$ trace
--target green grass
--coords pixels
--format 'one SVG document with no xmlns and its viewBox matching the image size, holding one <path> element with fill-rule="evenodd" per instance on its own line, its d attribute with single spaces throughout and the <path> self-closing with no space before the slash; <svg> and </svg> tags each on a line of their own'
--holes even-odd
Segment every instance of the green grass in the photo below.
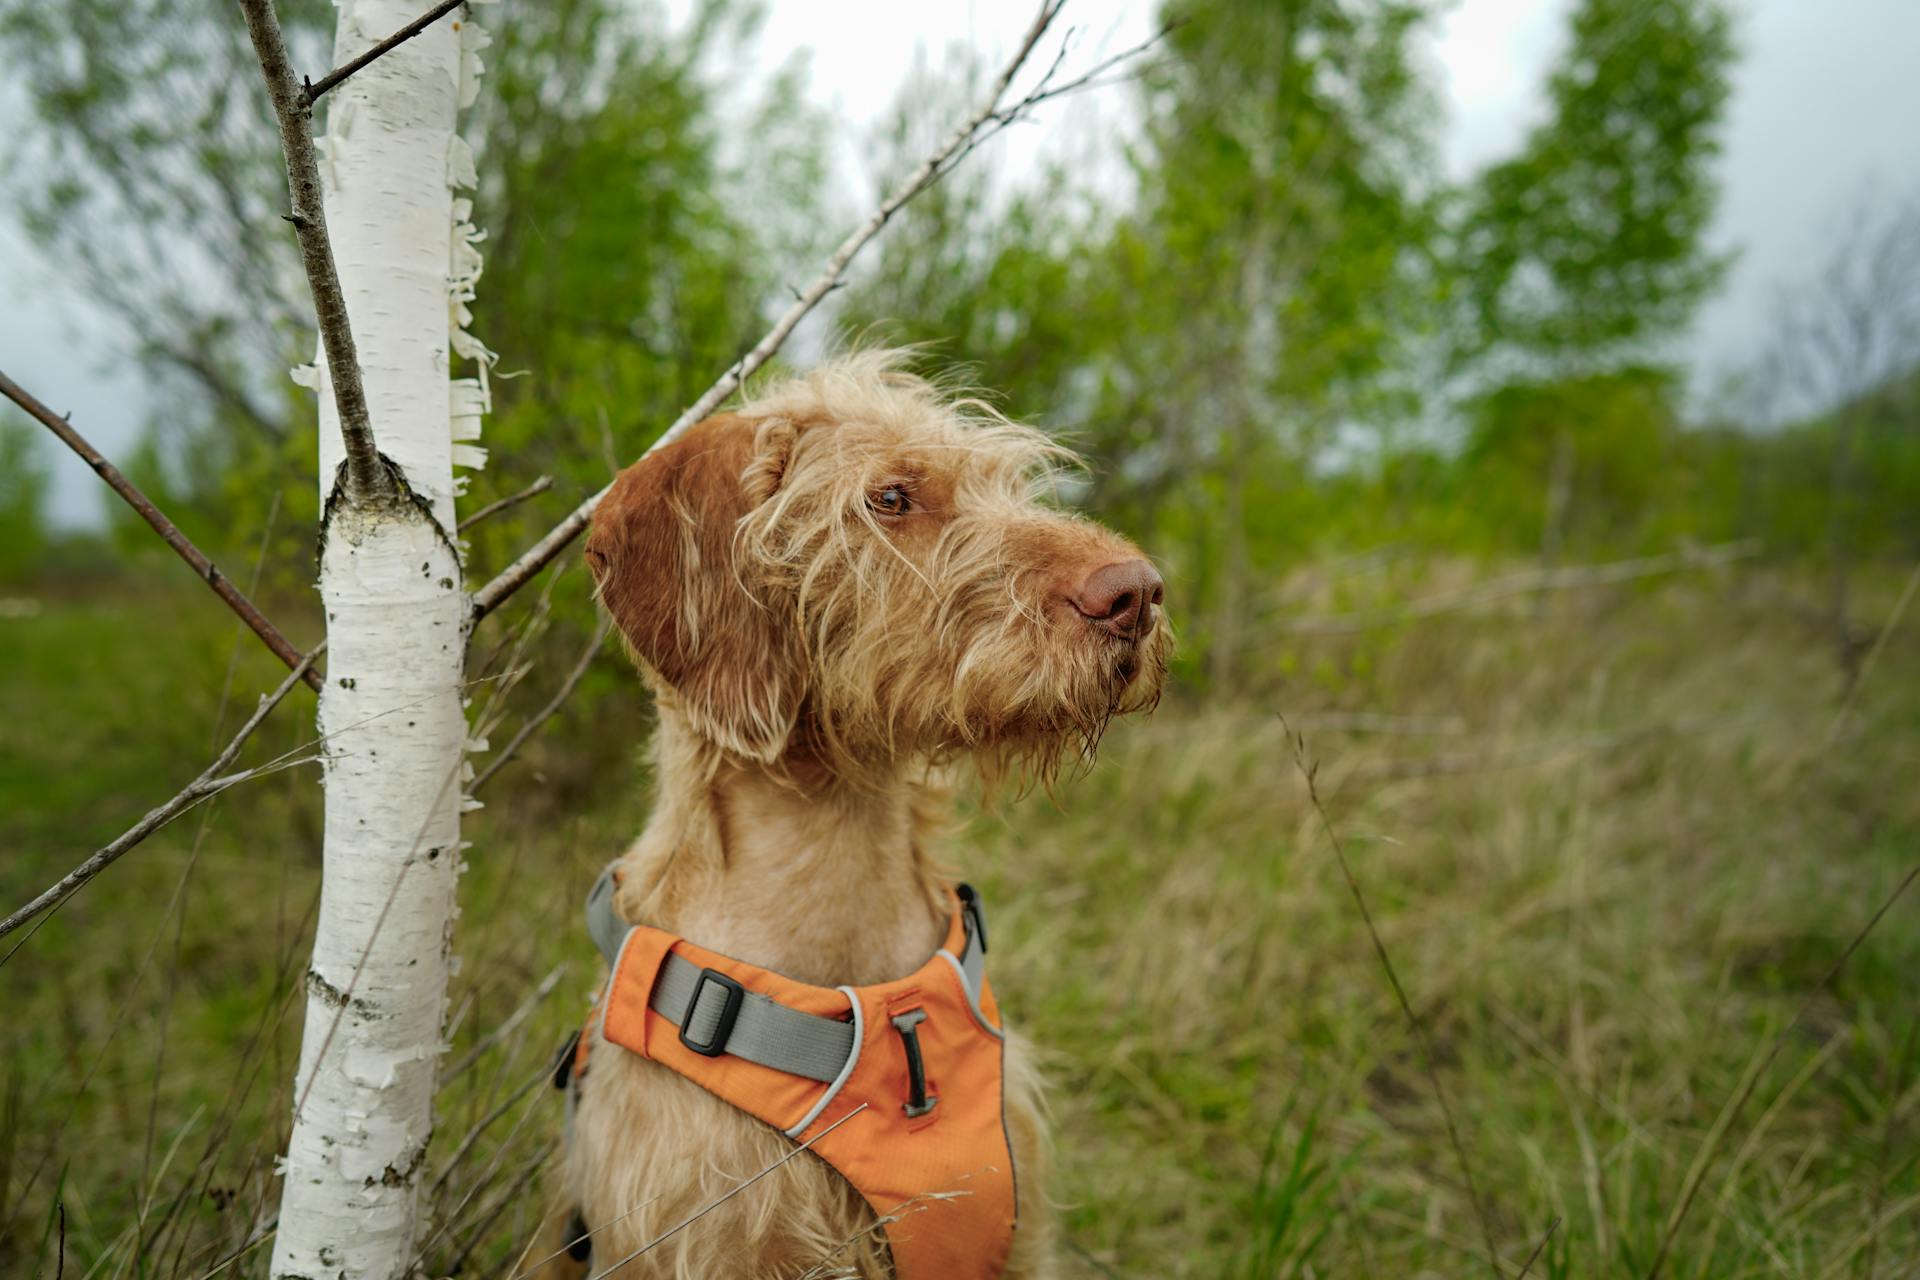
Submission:
<svg viewBox="0 0 1920 1280">
<path fill-rule="evenodd" d="M 993 910 L 995 985 L 1010 1016 L 1039 1042 L 1052 1080 L 1069 1276 L 1486 1276 L 1485 1230 L 1511 1276 L 1543 1242 L 1531 1276 L 1644 1277 L 1698 1156 L 1698 1194 L 1663 1271 L 1668 1277 L 1897 1277 L 1920 1256 L 1920 892 L 1896 906 L 1825 990 L 1820 979 L 1920 852 L 1920 623 L 1889 644 L 1838 741 L 1825 745 L 1841 686 L 1803 582 L 1774 573 L 1582 592 L 1344 637 L 1271 636 L 1245 696 L 1205 708 L 1176 692 L 1152 721 L 1116 727 L 1092 776 L 997 814 L 971 813 L 952 850 Z M 186 817 L 79 894 L 0 969 L 0 1213 L 0 1272 L 51 1275 L 56 1200 L 65 1208 L 68 1275 L 203 1275 L 271 1211 L 298 1032 L 297 986 L 318 866 L 318 798 L 311 766 L 273 775 Z M 435 1162 L 496 1111 L 436 1196 L 445 1230 L 425 1250 L 434 1273 L 505 1274 L 540 1217 L 561 1108 L 534 1079 L 580 1013 L 595 970 L 575 909 L 587 882 L 645 814 L 640 692 L 613 656 L 471 818 L 449 1064 L 459 1061 L 563 962 L 552 996 L 443 1090 Z M 37 616 L 0 618 L 0 894 L 20 902 L 192 776 L 210 755 L 233 642 L 230 620 L 192 591 L 149 588 L 46 601 Z M 1303 734 L 1320 795 L 1429 1041 L 1486 1217 L 1475 1213 L 1419 1051 L 1349 894 L 1277 712 Z M 1406 564 L 1285 584 L 1280 618 L 1406 599 L 1470 570 Z M 247 754 L 252 763 L 295 749 L 311 734 L 311 696 L 299 692 Z M 278 677 L 249 640 L 238 647 L 227 727 Z M 1809 1007 L 1737 1116 L 1724 1111 L 1804 1003 Z M 510 702 L 535 707 L 565 660 L 556 654 Z M 1861 607 L 1882 618 L 1899 582 L 1890 574 Z M 264 1275 L 264 1245 L 225 1274 Z"/>
</svg>

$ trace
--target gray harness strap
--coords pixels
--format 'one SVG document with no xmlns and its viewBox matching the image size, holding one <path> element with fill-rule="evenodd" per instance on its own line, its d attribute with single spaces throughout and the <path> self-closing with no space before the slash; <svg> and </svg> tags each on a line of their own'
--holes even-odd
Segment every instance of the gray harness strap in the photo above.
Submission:
<svg viewBox="0 0 1920 1280">
<path fill-rule="evenodd" d="M 705 969 L 670 951 L 665 957 L 649 1001 L 650 1008 L 681 1028 L 681 1039 L 689 1048 L 712 1057 L 724 1053 L 758 1064 L 825 1083 L 836 1082 L 856 1051 L 856 1029 L 852 1023 L 806 1013 L 744 988 L 717 970 Z M 610 966 L 615 968 L 630 928 L 615 909 L 613 867 L 609 865 L 591 889 L 586 904 L 588 931 Z M 957 889 L 962 903 L 966 940 L 959 964 L 971 1000 L 978 1006 L 986 946 L 984 919 L 976 892 L 964 884 Z"/>
</svg>

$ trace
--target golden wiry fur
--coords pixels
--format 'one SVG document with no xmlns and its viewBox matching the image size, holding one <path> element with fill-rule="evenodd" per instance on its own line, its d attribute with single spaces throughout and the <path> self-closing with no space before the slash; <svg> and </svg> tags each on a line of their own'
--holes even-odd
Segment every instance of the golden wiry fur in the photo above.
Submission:
<svg viewBox="0 0 1920 1280">
<path fill-rule="evenodd" d="M 814 985 L 864 985 L 916 970 L 940 943 L 949 881 L 931 852 L 948 804 L 932 766 L 966 758 L 991 779 L 1053 780 L 1065 759 L 1090 755 L 1111 715 L 1149 706 L 1159 693 L 1171 636 L 1158 617 L 1128 636 L 1091 626 L 1071 601 L 1092 571 L 1140 556 L 1124 538 L 1042 503 L 1052 467 L 1070 459 L 1039 434 L 902 371 L 896 354 L 871 351 L 837 361 L 704 423 L 625 472 L 597 511 L 586 551 L 604 604 L 621 628 L 660 708 L 653 749 L 659 796 L 646 828 L 625 858 L 620 913 Z M 592 1270 L 600 1272 L 789 1154 L 788 1139 L 665 1068 L 603 1042 L 593 1044 L 570 1135 L 568 1190 L 593 1234 Z M 803 1153 L 638 1258 L 620 1276 L 679 1277 L 891 1276 L 883 1234 L 865 1202 L 825 1162 Z M 1021 1200 L 1010 1277 L 1052 1273 L 1042 1100 L 1026 1046 L 1016 1035 L 1007 1041 L 1005 1105 Z M 890 490 L 911 498 L 905 515 L 885 511 Z"/>
</svg>

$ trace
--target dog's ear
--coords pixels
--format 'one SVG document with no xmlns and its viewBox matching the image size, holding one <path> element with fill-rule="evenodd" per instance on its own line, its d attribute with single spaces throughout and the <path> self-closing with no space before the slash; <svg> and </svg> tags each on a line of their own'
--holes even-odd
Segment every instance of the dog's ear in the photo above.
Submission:
<svg viewBox="0 0 1920 1280">
<path fill-rule="evenodd" d="M 672 700 L 710 740 L 744 757 L 772 764 L 784 751 L 804 694 L 805 670 L 790 622 L 777 600 L 757 598 L 755 574 L 735 561 L 735 529 L 752 508 L 771 497 L 781 482 L 793 437 L 791 426 L 724 415 L 707 421 L 623 471 L 594 513 L 585 552 L 601 601 L 628 641 L 631 651 L 657 681 L 660 696 Z"/>
</svg>

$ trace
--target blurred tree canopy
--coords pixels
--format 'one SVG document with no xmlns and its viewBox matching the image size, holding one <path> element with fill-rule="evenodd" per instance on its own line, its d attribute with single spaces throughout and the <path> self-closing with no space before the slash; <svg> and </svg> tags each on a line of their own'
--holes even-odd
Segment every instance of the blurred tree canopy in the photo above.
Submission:
<svg viewBox="0 0 1920 1280">
<path fill-rule="evenodd" d="M 610 460 L 629 458 L 750 341 L 769 285 L 817 232 L 807 213 L 821 184 L 821 127 L 803 101 L 797 66 L 723 105 L 719 87 L 756 32 L 756 5 L 709 0 L 676 28 L 661 7 L 608 0 L 556 0 L 514 8 L 492 23 L 483 91 L 466 124 L 479 163 L 476 221 L 489 233 L 473 331 L 501 355 L 484 439 L 495 464 L 471 477 L 475 499 L 513 492 L 546 471 L 558 481 L 553 512 L 604 484 Z M 25 227 L 131 334 L 136 356 L 161 384 L 167 405 L 131 470 L 205 546 L 251 550 L 276 496 L 283 497 L 274 563 L 307 573 L 317 498 L 311 396 L 292 387 L 286 369 L 312 358 L 313 340 L 295 248 L 282 223 L 286 182 L 255 60 L 232 6 L 219 0 L 128 4 L 81 0 L 55 6 L 0 0 L 0 59 L 23 80 L 37 119 L 7 146 Z M 279 6 L 298 63 L 317 70 L 329 64 L 333 7 L 321 0 Z M 506 555 L 529 535 L 525 518 L 475 529 L 476 556 Z M 753 139 L 754 152 L 727 142 L 730 130 Z"/>
<path fill-rule="evenodd" d="M 1480 356 L 1505 349 L 1541 371 L 1584 377 L 1633 357 L 1647 340 L 1670 336 L 1685 326 L 1697 305 L 1723 276 L 1729 259 L 1707 252 L 1701 240 L 1715 208 L 1719 182 L 1709 164 L 1719 153 L 1718 128 L 1727 101 L 1733 49 L 1729 15 L 1715 4 L 1691 0 L 1582 0 L 1573 14 L 1570 46 L 1547 80 L 1549 118 L 1530 133 L 1519 154 L 1486 170 L 1465 194 L 1467 212 L 1457 251 L 1469 316 L 1463 339 L 1469 352 Z"/>
<path fill-rule="evenodd" d="M 1872 377 L 1803 396 L 1797 418 L 1761 387 L 1692 404 L 1679 340 L 1730 264 L 1704 241 L 1719 198 L 1715 164 L 1738 41 L 1724 0 L 1578 0 L 1539 123 L 1511 156 L 1453 182 L 1438 159 L 1443 113 L 1428 45 L 1439 0 L 1164 0 L 1167 39 L 1102 97 L 1099 138 L 1009 175 L 977 156 L 903 211 L 837 304 L 836 323 L 855 339 L 928 343 L 932 364 L 958 361 L 1013 414 L 1039 422 L 1085 453 L 1091 469 L 1062 495 L 1126 527 L 1169 562 L 1189 680 L 1223 692 L 1266 675 L 1255 638 L 1274 613 L 1277 576 L 1313 551 L 1410 545 L 1475 554 L 1604 557 L 1752 536 L 1777 555 L 1834 555 L 1841 503 L 1847 557 L 1920 551 L 1920 441 L 1913 390 L 1920 349 L 1897 324 Z M 470 124 L 480 168 L 476 222 L 490 233 L 474 331 L 500 355 L 476 498 L 508 493 L 548 471 L 562 492 L 474 531 L 478 569 L 498 563 L 643 444 L 746 344 L 846 216 L 826 146 L 835 124 L 808 105 L 803 64 L 746 77 L 759 8 L 745 0 L 706 0 L 676 25 L 658 4 L 560 0 L 490 11 L 487 80 Z M 194 535 L 251 544 L 275 491 L 287 494 L 280 561 L 298 566 L 313 499 L 310 403 L 281 373 L 310 354 L 267 110 L 226 3 L 0 0 L 0 63 L 26 87 L 38 120 L 7 147 L 29 232 L 119 317 L 170 397 L 140 470 L 184 510 Z M 877 186 L 914 164 L 984 85 L 984 70 L 962 50 L 915 65 L 865 154 Z M 302 63 L 325 63 L 330 6 L 303 0 L 283 6 Z"/>
</svg>

